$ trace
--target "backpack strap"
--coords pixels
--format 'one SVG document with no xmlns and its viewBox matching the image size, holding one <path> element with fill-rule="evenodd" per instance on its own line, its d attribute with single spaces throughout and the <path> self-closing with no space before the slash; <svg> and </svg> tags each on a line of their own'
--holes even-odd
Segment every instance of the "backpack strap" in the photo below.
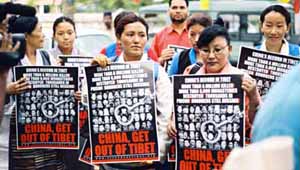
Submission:
<svg viewBox="0 0 300 170">
<path fill-rule="evenodd" d="M 179 56 L 178 69 L 178 73 L 176 74 L 183 74 L 186 67 L 190 65 L 191 65 L 191 60 L 190 62 L 189 54 L 191 49 L 187 49 L 187 50 L 182 51 Z"/>
<path fill-rule="evenodd" d="M 110 58 L 111 62 L 117 62 L 119 58 L 119 56 L 114 56 Z"/>
<path fill-rule="evenodd" d="M 43 63 L 45 65 L 51 65 L 50 56 L 48 52 L 44 50 L 40 50 L 40 53 L 42 57 Z"/>
<path fill-rule="evenodd" d="M 300 56 L 300 47 L 298 45 L 289 43 L 289 55 L 296 56 Z"/>
</svg>

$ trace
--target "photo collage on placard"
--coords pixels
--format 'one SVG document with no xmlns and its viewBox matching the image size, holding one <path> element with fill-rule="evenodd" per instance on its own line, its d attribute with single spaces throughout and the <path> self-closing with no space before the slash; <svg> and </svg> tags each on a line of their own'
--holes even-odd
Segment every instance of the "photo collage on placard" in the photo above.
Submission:
<svg viewBox="0 0 300 170">
<path fill-rule="evenodd" d="M 118 90 L 104 92 L 92 93 L 91 96 L 91 113 L 93 116 L 92 124 L 93 133 L 106 132 L 120 132 L 124 131 L 145 130 L 153 130 L 154 127 L 152 123 L 153 119 L 151 102 L 151 93 L 149 88 L 141 88 L 137 89 L 129 89 L 117 91 Z"/>
<path fill-rule="evenodd" d="M 90 143 L 91 143 L 92 159 L 92 164 L 99 163 L 128 162 L 137 162 L 145 160 L 158 160 L 159 156 L 158 148 L 157 135 L 154 85 L 153 66 L 148 62 L 143 63 L 130 63 L 126 64 L 118 63 L 114 63 L 104 69 L 97 67 L 91 67 L 85 68 L 88 85 L 89 106 L 91 138 Z M 142 135 L 144 138 L 137 138 Z M 101 152 L 98 150 L 102 147 Z"/>
<path fill-rule="evenodd" d="M 239 105 L 178 105 L 176 106 L 177 114 L 178 126 L 179 146 L 187 148 L 207 149 L 216 150 L 230 150 L 238 146 L 242 145 L 240 133 L 241 120 L 241 110 Z M 216 129 L 220 129 L 217 132 Z"/>
<path fill-rule="evenodd" d="M 24 76 L 27 78 L 31 88 L 27 91 L 16 96 L 17 126 L 17 149 L 46 148 L 69 149 L 78 149 L 79 147 L 78 103 L 75 99 L 74 93 L 78 90 L 78 68 L 72 67 L 37 66 L 20 66 L 15 68 L 15 76 L 17 80 Z"/>
<path fill-rule="evenodd" d="M 201 169 L 208 166 L 217 169 L 221 168 L 224 162 L 225 158 L 234 147 L 243 147 L 245 142 L 245 134 L 244 97 L 244 93 L 241 88 L 242 76 L 238 74 L 234 75 L 226 74 L 221 74 L 219 75 L 177 75 L 173 77 L 174 97 L 174 105 L 175 123 L 177 131 L 176 158 L 176 169 L 178 170 L 183 169 L 192 165 L 196 167 L 196 169 Z"/>
</svg>

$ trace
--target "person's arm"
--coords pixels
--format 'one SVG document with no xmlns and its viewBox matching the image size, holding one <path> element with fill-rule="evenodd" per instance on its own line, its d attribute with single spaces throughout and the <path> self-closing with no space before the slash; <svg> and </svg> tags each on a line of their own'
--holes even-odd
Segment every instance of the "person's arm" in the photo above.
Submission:
<svg viewBox="0 0 300 170">
<path fill-rule="evenodd" d="M 250 123 L 251 124 L 253 123 L 255 116 L 256 113 L 259 106 L 261 102 L 261 98 L 260 96 L 257 88 L 255 79 L 254 79 L 247 75 L 246 74 L 243 78 L 242 83 L 242 89 L 245 90 L 247 97 L 248 95 L 249 100 L 248 109 L 247 111 Z"/>
<path fill-rule="evenodd" d="M 172 55 L 173 57 L 175 53 L 174 49 L 170 48 L 166 48 L 162 50 L 161 54 L 158 59 L 158 62 L 163 66 L 166 61 L 172 58 Z"/>
<path fill-rule="evenodd" d="M 6 19 L 0 23 L 0 33 L 2 36 L 2 40 L 0 48 L 0 57 L 2 57 L 5 55 L 7 55 L 7 53 L 14 52 L 19 48 L 20 44 L 20 42 L 17 42 L 15 46 L 14 44 L 13 46 L 12 35 L 7 33 L 8 24 L 7 26 L 8 19 Z M 6 90 L 5 90 L 7 85 L 6 84 L 7 76 L 9 69 L 12 66 L 5 66 L 0 65 L 0 107 L 0 123 L 1 125 L 3 114 L 3 108 L 5 100 Z M 1 62 L 1 58 L 0 60 Z"/>
<path fill-rule="evenodd" d="M 3 116 L 3 112 L 5 100 L 5 90 L 2 90 L 6 88 L 6 82 L 8 70 L 7 68 L 0 68 L 0 89 L 3 89 L 1 90 L 0 91 L 0 126 L 2 121 Z"/>
</svg>

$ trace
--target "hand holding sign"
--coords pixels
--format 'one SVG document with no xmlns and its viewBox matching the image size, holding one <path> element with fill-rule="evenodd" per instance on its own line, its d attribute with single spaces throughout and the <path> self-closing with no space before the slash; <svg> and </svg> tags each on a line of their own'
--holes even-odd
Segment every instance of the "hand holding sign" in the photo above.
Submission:
<svg viewBox="0 0 300 170">
<path fill-rule="evenodd" d="M 18 80 L 7 85 L 6 92 L 9 94 L 19 94 L 23 92 L 28 89 L 30 89 L 30 86 L 27 80 L 26 81 L 26 77 L 23 77 Z"/>
<path fill-rule="evenodd" d="M 92 59 L 91 64 L 92 65 L 98 65 L 103 68 L 104 68 L 112 62 L 107 58 L 108 57 L 102 54 L 101 54 Z"/>
<path fill-rule="evenodd" d="M 165 62 L 166 61 L 172 58 L 172 57 L 175 53 L 175 50 L 172 48 L 164 48 L 166 49 L 162 50 L 161 56 L 159 58 L 159 63 L 163 65 Z"/>
</svg>

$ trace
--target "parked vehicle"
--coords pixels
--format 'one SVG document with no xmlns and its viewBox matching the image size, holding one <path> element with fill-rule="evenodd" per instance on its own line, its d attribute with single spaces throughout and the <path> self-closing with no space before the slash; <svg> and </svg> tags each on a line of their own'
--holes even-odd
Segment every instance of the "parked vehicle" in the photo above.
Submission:
<svg viewBox="0 0 300 170">
<path fill-rule="evenodd" d="M 233 47 L 233 51 L 231 56 L 231 60 L 232 64 L 236 64 L 239 53 L 240 45 L 253 46 L 259 44 L 262 39 L 262 36 L 259 29 L 260 19 L 259 21 L 260 14 L 265 8 L 276 3 L 283 6 L 290 12 L 291 16 L 291 22 L 292 26 L 289 33 L 288 40 L 293 43 L 300 44 L 300 35 L 296 35 L 295 30 L 295 16 L 292 5 L 284 3 L 279 3 L 275 1 L 259 0 L 253 0 L 249 1 L 243 0 L 244 1 L 236 0 L 211 0 L 210 4 L 210 8 L 206 10 L 200 7 L 200 1 L 189 1 L 189 7 L 190 13 L 203 12 L 209 15 L 215 20 L 218 16 L 222 17 L 225 22 L 229 32 L 232 42 Z M 171 22 L 168 15 L 167 16 L 168 4 L 166 3 L 162 4 L 152 5 L 146 6 L 139 9 L 139 14 L 146 19 L 150 26 L 150 32 L 152 35 Z M 151 43 L 151 36 L 150 41 Z"/>
</svg>

